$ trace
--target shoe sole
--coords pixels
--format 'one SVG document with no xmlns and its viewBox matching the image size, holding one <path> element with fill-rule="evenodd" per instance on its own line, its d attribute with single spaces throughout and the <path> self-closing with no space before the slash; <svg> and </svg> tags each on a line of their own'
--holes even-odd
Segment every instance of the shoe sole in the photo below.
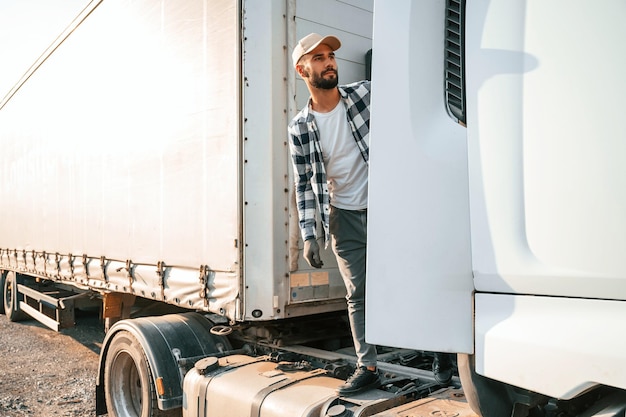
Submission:
<svg viewBox="0 0 626 417">
<path fill-rule="evenodd" d="M 451 378 L 447 380 L 441 380 L 436 377 L 434 377 L 435 381 L 438 385 L 447 386 L 451 384 L 452 380 L 452 378 Z"/>
</svg>

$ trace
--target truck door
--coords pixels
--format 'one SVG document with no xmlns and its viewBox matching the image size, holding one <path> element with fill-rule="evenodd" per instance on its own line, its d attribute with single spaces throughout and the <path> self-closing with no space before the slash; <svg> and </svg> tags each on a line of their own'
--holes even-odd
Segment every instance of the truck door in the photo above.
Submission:
<svg viewBox="0 0 626 417">
<path fill-rule="evenodd" d="M 451 113 L 446 98 L 446 18 L 450 14 L 443 2 L 415 2 L 401 0 L 392 2 L 375 2 L 372 78 L 372 103 L 368 224 L 368 264 L 366 322 L 366 338 L 371 343 L 424 350 L 473 353 L 472 307 L 473 288 L 471 258 L 466 130 Z"/>
</svg>

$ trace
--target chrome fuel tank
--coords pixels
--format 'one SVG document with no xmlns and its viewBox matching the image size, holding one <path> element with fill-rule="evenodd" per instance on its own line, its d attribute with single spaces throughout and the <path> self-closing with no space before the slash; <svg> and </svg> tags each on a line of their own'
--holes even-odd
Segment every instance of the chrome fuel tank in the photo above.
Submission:
<svg viewBox="0 0 626 417">
<path fill-rule="evenodd" d="M 267 417 L 292 417 L 319 416 L 323 405 L 330 399 L 336 396 L 335 390 L 344 381 L 324 375 L 325 371 L 317 369 L 309 371 L 297 370 L 291 371 L 281 370 L 279 364 L 268 361 L 266 357 L 256 358 L 243 355 L 235 355 L 222 358 L 207 358 L 198 362 L 195 367 L 186 374 L 184 381 L 183 417 L 237 417 L 244 416 Z"/>
</svg>

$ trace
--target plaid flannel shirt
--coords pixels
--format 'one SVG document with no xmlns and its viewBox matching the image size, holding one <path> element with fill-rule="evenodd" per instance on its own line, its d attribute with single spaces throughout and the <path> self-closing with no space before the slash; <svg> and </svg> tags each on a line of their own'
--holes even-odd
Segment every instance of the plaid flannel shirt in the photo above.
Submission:
<svg viewBox="0 0 626 417">
<path fill-rule="evenodd" d="M 314 117 L 309 110 L 309 104 L 291 120 L 288 128 L 290 148 L 295 177 L 296 198 L 300 227 L 303 240 L 316 237 L 316 210 L 318 208 L 325 235 L 325 245 L 328 245 L 330 235 L 329 230 L 330 198 L 317 125 Z M 370 95 L 371 87 L 371 81 L 362 81 L 338 87 L 342 101 L 346 108 L 347 118 L 357 145 L 365 162 L 368 163 L 369 157 Z"/>
</svg>

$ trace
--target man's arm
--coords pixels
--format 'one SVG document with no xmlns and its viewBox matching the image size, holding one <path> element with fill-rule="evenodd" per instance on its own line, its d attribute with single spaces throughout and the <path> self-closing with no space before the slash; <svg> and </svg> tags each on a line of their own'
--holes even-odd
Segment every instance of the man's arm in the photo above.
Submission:
<svg viewBox="0 0 626 417">
<path fill-rule="evenodd" d="M 302 237 L 304 241 L 316 238 L 316 224 L 315 217 L 316 205 L 311 183 L 312 171 L 310 160 L 308 153 L 303 145 L 296 126 L 289 126 L 289 144 L 295 180 L 295 190 L 299 221 Z M 308 133 L 303 134 L 308 135 Z"/>
</svg>

